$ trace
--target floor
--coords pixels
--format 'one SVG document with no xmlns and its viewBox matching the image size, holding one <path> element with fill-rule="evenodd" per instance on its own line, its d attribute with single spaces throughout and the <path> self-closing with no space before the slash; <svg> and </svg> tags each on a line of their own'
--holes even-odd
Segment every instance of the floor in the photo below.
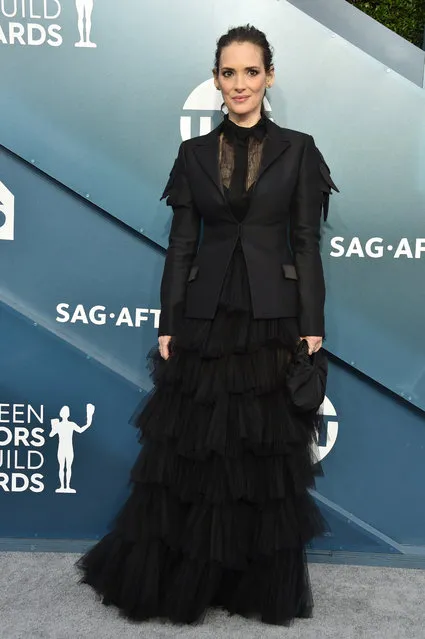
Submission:
<svg viewBox="0 0 425 639">
<path fill-rule="evenodd" d="M 184 627 L 154 621 L 136 624 L 119 617 L 116 608 L 102 606 L 89 586 L 79 583 L 74 563 L 78 555 L 70 553 L 0 552 L 1 569 L 0 576 L 0 639 L 170 639 L 175 637 L 199 639 L 268 639 L 289 637 L 293 639 L 425 639 L 425 570 L 311 563 L 309 567 L 315 603 L 314 618 L 307 620 L 296 620 L 290 628 L 271 626 L 235 616 L 230 618 L 221 610 L 210 610 L 203 625 Z"/>
</svg>

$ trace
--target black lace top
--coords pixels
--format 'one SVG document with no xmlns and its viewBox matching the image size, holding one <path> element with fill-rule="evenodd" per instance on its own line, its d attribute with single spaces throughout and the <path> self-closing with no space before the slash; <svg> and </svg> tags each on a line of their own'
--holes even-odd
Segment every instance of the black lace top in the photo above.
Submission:
<svg viewBox="0 0 425 639">
<path fill-rule="evenodd" d="M 267 130 L 264 115 L 253 127 L 245 127 L 235 124 L 226 114 L 221 125 L 220 166 L 222 180 L 227 199 L 235 217 L 240 221 L 245 217 L 248 208 L 251 190 L 256 180 L 261 160 L 263 143 Z"/>
</svg>

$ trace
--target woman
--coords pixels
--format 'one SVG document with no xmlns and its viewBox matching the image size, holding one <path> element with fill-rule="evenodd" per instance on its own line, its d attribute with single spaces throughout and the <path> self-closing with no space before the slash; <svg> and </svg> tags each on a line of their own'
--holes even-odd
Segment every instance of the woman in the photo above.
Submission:
<svg viewBox="0 0 425 639">
<path fill-rule="evenodd" d="M 261 111 L 265 90 L 275 81 L 271 52 L 265 34 L 249 26 L 232 29 L 218 40 L 214 72 L 215 87 L 220 90 L 229 113 L 213 132 L 182 143 L 163 195 L 174 211 L 162 281 L 159 344 L 149 355 L 154 387 L 136 421 L 143 447 L 131 472 L 132 493 L 115 520 L 113 529 L 77 563 L 84 573 L 81 581 L 88 583 L 103 597 L 104 604 L 115 604 L 128 619 L 167 618 L 178 624 L 202 621 L 209 606 L 222 606 L 230 612 L 288 626 L 295 617 L 311 617 L 313 605 L 304 545 L 328 527 L 307 489 L 322 470 L 310 447 L 315 437 L 314 416 L 293 410 L 284 381 L 291 355 L 301 337 L 308 342 L 310 354 L 321 348 L 324 334 L 324 282 L 319 246 L 321 212 L 334 186 L 328 168 L 310 135 L 277 126 Z"/>
</svg>

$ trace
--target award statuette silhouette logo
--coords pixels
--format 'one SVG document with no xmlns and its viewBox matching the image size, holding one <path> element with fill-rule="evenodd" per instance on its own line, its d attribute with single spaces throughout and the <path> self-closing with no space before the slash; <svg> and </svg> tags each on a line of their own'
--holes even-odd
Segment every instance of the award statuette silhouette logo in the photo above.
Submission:
<svg viewBox="0 0 425 639">
<path fill-rule="evenodd" d="M 92 15 L 94 0 L 76 0 L 76 7 L 78 15 L 78 28 L 80 39 L 74 46 L 84 48 L 95 48 L 98 46 L 90 40 L 92 24 Z"/>
<path fill-rule="evenodd" d="M 55 418 L 51 419 L 51 428 L 50 437 L 57 435 L 59 440 L 57 457 L 59 465 L 59 475 L 60 487 L 55 490 L 56 493 L 76 493 L 76 490 L 71 488 L 70 484 L 72 472 L 72 466 L 74 458 L 73 441 L 73 436 L 74 432 L 81 433 L 91 427 L 95 406 L 89 402 L 86 406 L 86 424 L 81 427 L 69 420 L 70 414 L 70 410 L 68 406 L 63 406 L 59 413 L 61 419 Z M 65 465 L 66 467 L 66 478 L 65 475 Z"/>
</svg>

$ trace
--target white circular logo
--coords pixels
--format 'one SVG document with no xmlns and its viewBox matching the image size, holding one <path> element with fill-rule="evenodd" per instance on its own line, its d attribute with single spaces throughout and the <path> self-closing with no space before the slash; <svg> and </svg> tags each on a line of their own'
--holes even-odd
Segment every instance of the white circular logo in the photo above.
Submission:
<svg viewBox="0 0 425 639">
<path fill-rule="evenodd" d="M 223 101 L 221 92 L 216 89 L 213 77 L 198 85 L 191 93 L 183 105 L 183 111 L 188 113 L 180 117 L 180 129 L 181 137 L 183 141 L 199 135 L 203 135 L 208 133 L 220 123 L 221 119 L 221 106 Z M 271 114 L 271 105 L 265 97 L 263 102 L 265 111 Z"/>
<path fill-rule="evenodd" d="M 323 433 L 319 434 L 319 442 L 317 446 L 314 442 L 312 446 L 315 459 L 316 458 L 320 461 L 326 457 L 332 449 L 335 444 L 338 434 L 339 425 L 337 419 L 336 420 L 337 414 L 335 408 L 329 399 L 326 396 L 318 412 L 322 414 L 324 418 L 325 427 Z"/>
</svg>

